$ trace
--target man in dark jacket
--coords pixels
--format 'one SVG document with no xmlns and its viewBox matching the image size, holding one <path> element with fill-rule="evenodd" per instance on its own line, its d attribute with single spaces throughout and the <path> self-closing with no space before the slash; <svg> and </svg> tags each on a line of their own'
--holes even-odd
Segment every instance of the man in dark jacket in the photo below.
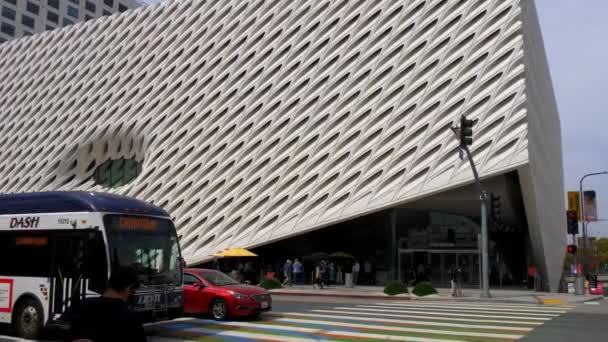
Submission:
<svg viewBox="0 0 608 342">
<path fill-rule="evenodd" d="M 147 340 L 142 325 L 132 311 L 128 308 L 127 301 L 139 286 L 139 282 L 135 273 L 132 269 L 120 269 L 111 276 L 108 286 L 101 297 L 87 299 L 82 302 L 75 313 L 70 332 L 68 341 L 83 341 L 106 342 L 129 341 L 138 342 Z"/>
</svg>

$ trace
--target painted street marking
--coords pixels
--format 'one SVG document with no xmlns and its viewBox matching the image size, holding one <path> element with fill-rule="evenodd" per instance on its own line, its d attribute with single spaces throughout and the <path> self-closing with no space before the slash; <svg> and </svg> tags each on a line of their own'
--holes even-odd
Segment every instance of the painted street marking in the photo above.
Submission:
<svg viewBox="0 0 608 342">
<path fill-rule="evenodd" d="M 328 331 L 323 334 L 330 336 L 338 338 L 343 337 L 348 337 L 362 339 L 388 340 L 397 341 L 425 342 L 466 342 L 462 340 L 444 339 L 437 339 L 420 337 L 406 336 L 400 336 L 384 334 L 368 333 L 364 333 L 344 331 Z"/>
<path fill-rule="evenodd" d="M 376 322 L 398 324 L 404 324 L 426 326 L 458 328 L 475 329 L 490 329 L 508 331 L 519 331 L 528 332 L 534 329 L 533 328 L 527 327 L 514 327 L 506 326 L 486 325 L 464 324 L 441 322 L 419 321 L 396 319 L 391 319 L 372 317 L 373 318 L 365 317 L 356 317 L 345 315 L 314 314 L 307 313 L 286 312 L 278 312 L 279 315 L 296 316 L 318 318 L 338 319 L 372 322 Z"/>
<path fill-rule="evenodd" d="M 390 313 L 387 313 L 387 310 L 356 308 L 337 307 L 333 310 L 323 310 L 319 309 L 315 310 L 310 310 L 311 312 L 328 313 L 336 313 L 360 315 L 371 315 L 376 316 L 380 315 L 384 317 L 409 318 L 417 319 L 455 321 L 463 322 L 484 323 L 518 324 L 521 325 L 542 325 L 543 322 L 512 321 L 510 321 L 499 319 L 491 319 L 463 318 L 446 317 L 434 316 L 414 315 Z"/>
<path fill-rule="evenodd" d="M 215 336 L 237 337 L 241 338 L 258 339 L 265 341 L 292 342 L 318 342 L 318 338 L 313 338 L 293 337 L 282 335 L 275 335 L 260 333 L 246 332 L 231 330 L 222 331 L 218 330 L 201 328 L 190 328 L 183 331 L 189 332 L 200 333 Z"/>
<path fill-rule="evenodd" d="M 443 310 L 427 308 L 413 309 L 386 307 L 382 307 L 392 312 L 413 313 L 428 315 L 448 316 L 459 317 L 468 317 L 491 318 L 498 318 L 526 320 L 547 321 L 552 319 L 552 317 L 540 317 L 520 316 L 522 315 L 514 316 L 513 314 L 509 315 L 502 315 L 498 313 L 489 314 L 473 313 L 464 312 L 457 310 Z M 357 307 L 368 308 L 380 308 L 377 306 L 357 305 Z M 553 315 L 553 317 L 557 317 L 560 315 Z"/>
<path fill-rule="evenodd" d="M 471 310 L 475 309 L 490 311 L 505 311 L 528 312 L 566 313 L 570 309 L 564 308 L 560 308 L 552 306 L 537 305 L 536 307 L 520 307 L 506 306 L 499 303 L 495 305 L 476 305 L 457 303 L 440 303 L 436 302 L 430 303 L 429 302 L 425 303 L 415 301 L 411 303 L 380 303 L 377 305 L 390 306 L 420 306 L 436 308 L 436 307 L 447 308 L 454 308 L 466 310 Z"/>
<path fill-rule="evenodd" d="M 425 334 L 459 336 L 480 337 L 494 338 L 513 339 L 518 339 L 524 336 L 522 335 L 508 334 L 490 333 L 446 330 L 413 328 L 396 326 L 386 326 L 374 324 L 367 324 L 353 323 L 319 320 L 305 319 L 284 317 L 275 319 L 275 321 L 295 323 L 313 324 L 351 328 L 356 328 L 374 330 L 381 330 L 398 332 L 421 333 Z"/>
<path fill-rule="evenodd" d="M 396 304 L 383 304 L 383 306 L 405 308 L 414 308 L 420 310 L 441 310 L 461 312 L 470 312 L 483 313 L 494 314 L 509 313 L 514 314 L 519 313 L 531 316 L 557 317 L 561 314 L 568 312 L 564 311 L 547 313 L 540 311 L 534 311 L 528 310 L 524 311 L 512 309 L 502 309 L 498 308 L 488 309 L 489 308 L 477 309 L 464 307 L 452 306 L 446 306 L 438 305 L 434 306 L 422 305 Z"/>
</svg>

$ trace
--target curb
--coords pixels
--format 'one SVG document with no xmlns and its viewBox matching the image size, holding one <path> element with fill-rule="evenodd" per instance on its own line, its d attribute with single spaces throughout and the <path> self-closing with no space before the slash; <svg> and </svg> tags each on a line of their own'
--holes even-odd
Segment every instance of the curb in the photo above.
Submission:
<svg viewBox="0 0 608 342">
<path fill-rule="evenodd" d="M 388 296 L 368 295 L 360 295 L 338 294 L 329 294 L 309 293 L 295 292 L 297 293 L 276 292 L 270 291 L 271 296 L 278 296 L 301 297 L 315 297 L 344 298 L 366 299 L 387 300 L 413 300 L 409 297 Z"/>
</svg>

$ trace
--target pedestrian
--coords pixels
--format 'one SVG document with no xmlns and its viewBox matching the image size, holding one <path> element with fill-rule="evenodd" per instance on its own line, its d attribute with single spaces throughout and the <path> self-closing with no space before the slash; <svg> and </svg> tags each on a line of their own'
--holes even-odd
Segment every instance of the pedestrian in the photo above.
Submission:
<svg viewBox="0 0 608 342">
<path fill-rule="evenodd" d="M 315 270 L 315 275 L 314 279 L 313 286 L 316 290 L 316 288 L 322 289 L 323 288 L 322 275 L 323 271 L 322 268 L 323 266 L 321 261 L 316 267 Z"/>
<path fill-rule="evenodd" d="M 359 272 L 360 272 L 360 265 L 358 261 L 356 259 L 352 267 L 353 285 L 357 285 Z"/>
<path fill-rule="evenodd" d="M 336 284 L 336 268 L 333 262 L 329 264 L 329 284 Z"/>
<path fill-rule="evenodd" d="M 146 341 L 143 325 L 138 320 L 134 312 L 130 311 L 127 303 L 129 298 L 140 285 L 136 274 L 131 268 L 117 269 L 110 277 L 107 288 L 100 297 L 86 299 L 72 312 L 73 318 L 67 341 L 88 340 L 99 342 L 134 341 Z"/>
<path fill-rule="evenodd" d="M 534 289 L 535 283 L 535 278 L 537 274 L 537 269 L 535 265 L 533 264 L 528 267 L 528 281 L 527 279 L 529 289 Z"/>
<path fill-rule="evenodd" d="M 454 265 L 451 265 L 449 269 L 448 270 L 448 275 L 450 279 L 451 291 L 451 295 L 452 297 L 456 297 L 457 296 L 456 285 L 457 280 L 456 279 L 456 270 Z"/>
<path fill-rule="evenodd" d="M 283 285 L 291 287 L 292 286 L 293 268 L 292 263 L 290 259 L 287 259 L 287 260 L 283 267 L 284 278 Z"/>
<path fill-rule="evenodd" d="M 464 272 L 462 271 L 461 267 L 457 267 L 455 272 L 456 290 L 456 297 L 462 297 L 462 288 L 464 276 Z"/>
<path fill-rule="evenodd" d="M 294 283 L 299 285 L 302 284 L 303 272 L 303 266 L 301 262 L 300 262 L 298 258 L 295 258 L 292 268 L 293 268 L 293 271 Z"/>
</svg>

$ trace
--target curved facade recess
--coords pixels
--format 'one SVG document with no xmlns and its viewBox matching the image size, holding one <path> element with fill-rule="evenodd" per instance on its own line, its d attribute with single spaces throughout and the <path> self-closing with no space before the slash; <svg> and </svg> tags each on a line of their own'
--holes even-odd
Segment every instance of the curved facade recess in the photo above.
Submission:
<svg viewBox="0 0 608 342">
<path fill-rule="evenodd" d="M 206 260 L 214 252 L 228 246 L 255 247 L 383 209 L 398 206 L 471 183 L 474 177 L 466 160 L 460 161 L 451 127 L 463 113 L 476 121 L 472 151 L 483 178 L 513 172 L 518 175 L 535 257 L 553 287 L 559 277 L 565 240 L 562 162 L 559 120 L 533 2 L 512 0 L 456 1 L 404 0 L 387 1 L 172 1 L 2 44 L 0 58 L 0 192 L 82 189 L 113 192 L 141 198 L 164 207 L 175 217 L 185 257 L 192 263 Z M 95 168 L 108 160 L 144 160 L 141 174 L 130 183 L 111 190 L 95 183 Z"/>
</svg>

